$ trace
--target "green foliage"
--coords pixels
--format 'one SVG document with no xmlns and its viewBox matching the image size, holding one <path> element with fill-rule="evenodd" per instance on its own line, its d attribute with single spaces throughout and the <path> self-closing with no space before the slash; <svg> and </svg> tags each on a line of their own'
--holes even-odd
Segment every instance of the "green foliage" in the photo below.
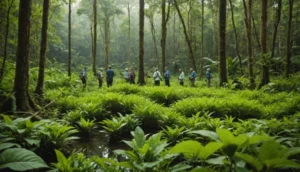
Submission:
<svg viewBox="0 0 300 172">
<path fill-rule="evenodd" d="M 85 119 L 81 117 L 79 122 L 77 122 L 78 126 L 77 124 L 79 132 L 83 137 L 89 137 L 91 136 L 93 131 L 95 127 L 95 123 L 94 121 L 96 120 L 87 120 L 89 119 L 85 120 Z"/>
<path fill-rule="evenodd" d="M 47 164 L 38 156 L 34 153 L 32 151 L 21 148 L 9 148 L 0 153 L 0 169 L 6 169 L 8 168 L 15 171 L 22 171 L 38 169 L 44 168 L 48 168 Z"/>
<path fill-rule="evenodd" d="M 106 119 L 100 122 L 101 125 L 102 123 L 102 126 L 110 135 L 113 139 L 115 139 L 121 135 L 124 130 L 123 131 L 123 127 L 127 124 L 126 123 L 123 118 L 117 118 L 113 117 L 112 119 Z"/>
<path fill-rule="evenodd" d="M 95 171 L 96 165 L 94 164 L 92 159 L 86 157 L 81 153 L 76 153 L 78 154 L 72 153 L 68 158 L 64 156 L 64 155 L 61 151 L 57 150 L 55 150 L 56 155 L 58 163 L 52 163 L 52 165 L 57 169 L 52 171 L 68 172 L 79 171 L 91 172 Z"/>
<path fill-rule="evenodd" d="M 175 128 L 173 128 L 167 126 L 166 128 L 162 130 L 163 136 L 167 139 L 169 143 L 173 144 L 177 142 L 183 137 L 186 132 L 185 129 L 185 127 L 180 127 L 180 129 L 177 125 Z"/>
<path fill-rule="evenodd" d="M 134 132 L 131 132 L 132 136 L 134 137 L 132 141 L 123 141 L 133 150 L 115 150 L 114 152 L 117 154 L 126 156 L 130 160 L 126 162 L 122 162 L 118 165 L 125 167 L 124 168 L 141 171 L 155 171 L 168 170 L 170 163 L 174 158 L 177 154 L 170 154 L 164 151 L 168 144 L 165 140 L 161 140 L 161 133 L 153 135 L 147 139 L 142 129 L 137 127 Z M 185 169 L 189 168 L 189 166 L 186 166 Z"/>
</svg>

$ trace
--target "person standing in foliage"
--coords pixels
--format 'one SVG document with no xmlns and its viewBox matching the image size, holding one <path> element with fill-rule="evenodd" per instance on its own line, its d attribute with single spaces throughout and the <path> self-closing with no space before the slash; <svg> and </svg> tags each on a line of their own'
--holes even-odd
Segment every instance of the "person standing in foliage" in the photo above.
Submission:
<svg viewBox="0 0 300 172">
<path fill-rule="evenodd" d="M 160 85 L 161 75 L 159 71 L 158 72 L 158 68 L 156 68 L 154 73 L 153 76 L 154 80 L 154 84 L 155 86 L 159 86 Z"/>
<path fill-rule="evenodd" d="M 81 81 L 82 79 L 82 83 L 85 89 L 86 86 L 87 76 L 87 71 L 86 73 L 87 68 L 86 67 L 81 71 L 80 76 Z"/>
<path fill-rule="evenodd" d="M 195 87 L 195 83 L 196 73 L 193 68 L 190 68 L 190 73 L 191 71 L 190 76 L 189 78 L 190 80 L 191 87 Z"/>
<path fill-rule="evenodd" d="M 211 83 L 211 79 L 212 77 L 211 78 L 210 68 L 207 68 L 206 75 L 206 79 L 208 87 L 210 87 Z"/>
<path fill-rule="evenodd" d="M 97 76 L 99 83 L 99 88 L 102 88 L 103 81 L 103 77 L 102 70 L 99 70 L 97 74 Z"/>
<path fill-rule="evenodd" d="M 135 74 L 133 68 L 131 68 L 129 74 L 129 83 L 131 84 L 135 84 Z"/>
<path fill-rule="evenodd" d="M 182 69 L 179 69 L 180 74 L 178 78 L 179 82 L 179 83 L 182 87 L 184 84 L 184 77 L 185 77 L 184 73 Z"/>
<path fill-rule="evenodd" d="M 109 66 L 108 70 L 106 71 L 106 75 L 107 87 L 108 87 L 112 86 L 113 82 L 114 72 L 111 68 L 113 67 Z"/>
<path fill-rule="evenodd" d="M 129 82 L 129 75 L 128 68 L 126 68 L 124 74 L 124 78 L 126 82 Z"/>
<path fill-rule="evenodd" d="M 170 87 L 170 70 L 169 72 L 168 67 L 165 67 L 165 71 L 164 75 L 165 83 L 166 86 Z"/>
</svg>

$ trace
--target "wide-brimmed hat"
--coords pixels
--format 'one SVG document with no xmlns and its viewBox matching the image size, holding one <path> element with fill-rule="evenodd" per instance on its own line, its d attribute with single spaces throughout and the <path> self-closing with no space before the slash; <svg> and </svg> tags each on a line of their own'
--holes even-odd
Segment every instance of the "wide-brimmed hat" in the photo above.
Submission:
<svg viewBox="0 0 300 172">
<path fill-rule="evenodd" d="M 128 69 L 129 68 L 125 68 L 126 72 Z"/>
</svg>

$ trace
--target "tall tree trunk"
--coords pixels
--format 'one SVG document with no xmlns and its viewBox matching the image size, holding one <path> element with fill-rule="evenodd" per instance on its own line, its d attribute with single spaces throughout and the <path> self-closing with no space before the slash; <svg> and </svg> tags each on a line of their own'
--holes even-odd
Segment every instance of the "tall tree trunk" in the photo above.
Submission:
<svg viewBox="0 0 300 172">
<path fill-rule="evenodd" d="M 178 8 L 177 0 L 174 0 L 175 6 L 176 9 L 182 24 L 184 31 L 185 38 L 188 45 L 190 56 L 189 55 L 190 59 L 190 60 L 195 71 L 196 69 L 197 71 L 196 63 L 193 52 L 192 47 L 187 31 L 185 23 L 180 11 L 179 6 Z"/>
<path fill-rule="evenodd" d="M 16 60 L 16 70 L 15 75 L 14 88 L 16 100 L 16 106 L 17 110 L 24 111 L 28 111 L 29 109 L 30 111 L 33 106 L 28 90 L 29 84 L 29 68 L 30 34 L 30 27 L 31 7 L 32 1 L 30 0 L 20 0 L 19 8 L 18 35 L 18 42 Z"/>
<path fill-rule="evenodd" d="M 276 12 L 276 20 L 274 24 L 274 29 L 272 41 L 272 45 L 271 58 L 273 58 L 275 53 L 275 46 L 277 34 L 279 24 L 280 24 L 281 15 L 282 1 L 283 0 L 278 0 L 277 5 L 278 3 L 278 6 Z"/>
<path fill-rule="evenodd" d="M 9 33 L 10 21 L 10 11 L 14 3 L 14 0 L 11 0 L 11 2 L 8 7 L 6 17 L 6 28 L 5 33 L 4 48 L 4 53 L 2 65 L 0 73 L 0 83 L 2 82 L 4 71 L 6 61 L 7 57 L 7 51 L 8 37 Z"/>
<path fill-rule="evenodd" d="M 94 44 L 94 36 L 93 32 L 94 34 L 93 27 L 93 22 L 91 22 L 90 25 L 90 34 L 92 42 L 91 41 L 92 47 L 92 55 L 93 57 L 94 47 L 95 49 Z M 92 60 L 93 62 L 93 58 L 92 56 Z"/>
<path fill-rule="evenodd" d="M 144 4 L 144 0 L 139 0 L 139 8 L 140 6 L 139 13 L 139 62 L 138 60 L 139 67 L 138 72 L 139 70 L 138 77 L 138 84 L 142 86 L 143 85 L 145 85 L 144 70 Z"/>
<path fill-rule="evenodd" d="M 108 69 L 109 63 L 109 44 L 110 40 L 109 39 L 109 35 L 110 23 L 108 17 L 105 21 L 104 31 L 105 33 L 104 32 L 105 39 L 104 37 L 105 41 L 105 69 Z"/>
<path fill-rule="evenodd" d="M 128 20 L 128 56 L 127 58 L 128 64 L 130 67 L 130 63 L 131 49 L 131 24 L 130 9 L 130 0 L 128 0 L 127 4 Z"/>
<path fill-rule="evenodd" d="M 285 76 L 288 78 L 290 74 L 291 61 L 292 49 L 291 33 L 292 25 L 293 12 L 293 8 L 294 0 L 289 0 L 289 17 L 288 21 L 287 38 L 287 48 L 286 55 L 285 72 Z"/>
<path fill-rule="evenodd" d="M 154 25 L 154 21 L 153 16 L 150 16 L 149 20 L 151 28 L 151 32 L 154 45 L 154 48 L 156 60 L 156 64 L 158 68 L 160 68 L 159 59 L 157 47 L 156 40 L 156 33 Z"/>
<path fill-rule="evenodd" d="M 43 14 L 42 25 L 41 42 L 40 53 L 39 70 L 37 86 L 36 85 L 35 93 L 39 95 L 43 95 L 44 76 L 45 66 L 46 55 L 47 49 L 47 38 L 48 24 L 49 8 L 50 0 L 44 0 L 43 5 Z"/>
<path fill-rule="evenodd" d="M 252 12 L 251 15 L 254 31 L 257 44 L 259 50 L 261 50 L 261 44 L 259 39 L 258 32 L 256 28 L 255 21 L 253 14 Z"/>
<path fill-rule="evenodd" d="M 255 87 L 254 73 L 253 70 L 253 57 L 252 40 L 252 30 L 251 17 L 250 19 L 252 12 L 252 0 L 248 0 L 248 9 L 245 0 L 243 0 L 244 11 L 245 15 L 245 21 L 247 37 L 247 41 L 248 59 L 248 68 L 250 83 L 250 87 L 253 88 Z"/>
<path fill-rule="evenodd" d="M 262 12 L 261 21 L 261 50 L 262 66 L 261 77 L 261 81 L 258 88 L 259 89 L 270 82 L 269 75 L 269 69 L 267 65 L 267 26 L 268 16 L 267 9 L 268 5 L 268 0 L 261 0 L 262 4 L 261 8 Z"/>
<path fill-rule="evenodd" d="M 162 0 L 161 9 L 162 7 L 162 27 L 161 31 L 162 33 L 161 44 L 162 58 L 162 62 L 161 71 L 164 71 L 164 67 L 166 66 L 166 46 L 167 30 L 167 25 L 166 8 L 166 0 Z"/>
<path fill-rule="evenodd" d="M 97 48 L 97 0 L 94 0 L 93 6 L 94 20 L 94 33 L 93 37 L 94 35 L 93 44 L 93 64 L 92 69 L 93 67 L 94 76 L 98 75 L 97 74 L 96 68 L 96 64 Z"/>
<path fill-rule="evenodd" d="M 239 45 L 237 32 L 234 18 L 234 14 L 232 0 L 229 0 L 231 9 L 231 14 L 233 29 L 234 27 L 235 41 L 236 53 L 238 57 L 239 61 L 240 69 L 241 74 L 243 75 L 242 62 L 241 56 L 239 50 Z"/>
<path fill-rule="evenodd" d="M 203 59 L 204 61 L 204 0 L 202 0 L 202 12 L 201 27 L 201 50 L 200 65 L 200 78 L 202 78 L 204 74 L 203 69 L 204 63 Z"/>
<path fill-rule="evenodd" d="M 226 1 L 222 0 L 220 0 L 220 4 L 219 23 L 219 35 L 220 39 L 219 48 L 219 62 L 220 60 L 219 69 L 219 77 L 220 81 L 219 85 L 222 86 L 223 84 L 228 82 L 227 76 L 226 61 L 226 6 Z"/>
<path fill-rule="evenodd" d="M 69 0 L 69 4 L 68 5 L 69 9 L 68 24 L 68 51 L 69 55 L 68 62 L 68 75 L 71 79 L 71 58 L 72 60 L 71 53 L 71 0 Z"/>
</svg>

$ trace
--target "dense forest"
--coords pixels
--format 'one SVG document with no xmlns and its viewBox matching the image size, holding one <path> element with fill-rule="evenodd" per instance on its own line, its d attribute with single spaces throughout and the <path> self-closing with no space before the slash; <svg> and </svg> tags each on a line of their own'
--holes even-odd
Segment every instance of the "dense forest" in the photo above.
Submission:
<svg viewBox="0 0 300 172">
<path fill-rule="evenodd" d="M 0 170 L 9 171 L 59 171 L 63 172 L 80 171 L 84 172 L 103 171 L 113 172 L 120 171 L 140 172 L 181 171 L 203 172 L 224 171 L 234 172 L 249 171 L 299 171 L 300 165 L 300 1 L 288 0 L 0 0 L 0 132 Z"/>
</svg>

